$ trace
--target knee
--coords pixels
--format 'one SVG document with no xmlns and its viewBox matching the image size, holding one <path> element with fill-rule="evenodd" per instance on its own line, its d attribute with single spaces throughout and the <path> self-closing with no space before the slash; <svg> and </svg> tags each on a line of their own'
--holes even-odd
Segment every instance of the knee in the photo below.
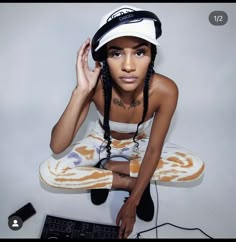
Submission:
<svg viewBox="0 0 236 242">
<path fill-rule="evenodd" d="M 39 166 L 39 169 L 38 169 L 40 181 L 44 183 L 44 184 L 51 185 L 52 187 L 52 182 L 54 178 L 53 178 L 54 176 L 52 172 L 50 172 L 50 168 L 49 163 L 48 161 L 46 161 L 42 162 Z"/>
</svg>

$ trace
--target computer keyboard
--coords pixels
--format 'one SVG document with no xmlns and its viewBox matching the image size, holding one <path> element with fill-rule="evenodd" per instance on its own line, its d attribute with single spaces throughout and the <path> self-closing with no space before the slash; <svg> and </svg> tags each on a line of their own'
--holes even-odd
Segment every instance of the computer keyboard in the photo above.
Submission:
<svg viewBox="0 0 236 242">
<path fill-rule="evenodd" d="M 54 216 L 50 215 L 46 215 L 46 217 L 41 235 L 41 239 L 118 239 L 118 233 L 119 227 L 114 225 L 102 224 L 83 221 L 68 219 Z"/>
</svg>

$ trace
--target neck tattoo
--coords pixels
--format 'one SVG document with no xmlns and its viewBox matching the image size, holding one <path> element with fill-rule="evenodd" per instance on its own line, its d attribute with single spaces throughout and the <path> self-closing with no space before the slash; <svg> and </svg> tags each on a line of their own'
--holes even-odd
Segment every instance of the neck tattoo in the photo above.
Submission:
<svg viewBox="0 0 236 242">
<path fill-rule="evenodd" d="M 121 99 L 115 98 L 113 98 L 113 102 L 114 104 L 124 108 L 126 111 L 126 108 L 124 104 Z M 133 100 L 130 105 L 129 104 L 128 111 L 130 108 L 134 108 L 142 103 L 140 102 L 142 101 L 137 100 Z"/>
</svg>

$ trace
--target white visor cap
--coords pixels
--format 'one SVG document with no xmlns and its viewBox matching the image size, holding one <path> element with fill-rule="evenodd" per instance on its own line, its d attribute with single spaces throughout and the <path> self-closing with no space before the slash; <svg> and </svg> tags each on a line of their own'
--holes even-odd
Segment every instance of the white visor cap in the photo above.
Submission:
<svg viewBox="0 0 236 242">
<path fill-rule="evenodd" d="M 155 27 L 154 20 L 148 19 L 137 19 L 139 20 L 134 20 L 124 24 L 119 25 L 107 32 L 100 40 L 99 44 L 96 48 L 95 51 L 97 51 L 103 46 L 110 41 L 116 38 L 125 36 L 129 36 L 138 37 L 143 39 L 155 45 L 160 45 L 157 40 L 156 37 L 156 31 Z M 101 21 L 99 26 L 100 28 L 112 19 L 116 17 L 121 16 L 126 13 L 135 11 L 144 10 L 131 6 L 125 5 L 111 11 L 102 17 Z"/>
</svg>

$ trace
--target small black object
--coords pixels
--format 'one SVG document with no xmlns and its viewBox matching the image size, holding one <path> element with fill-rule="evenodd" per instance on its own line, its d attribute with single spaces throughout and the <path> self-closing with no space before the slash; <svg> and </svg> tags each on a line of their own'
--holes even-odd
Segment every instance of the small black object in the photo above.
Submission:
<svg viewBox="0 0 236 242">
<path fill-rule="evenodd" d="M 92 189 L 90 192 L 91 200 L 94 205 L 100 205 L 104 203 L 106 202 L 104 201 L 106 201 L 109 194 L 109 189 Z"/>
<path fill-rule="evenodd" d="M 46 215 L 46 217 L 41 234 L 41 239 L 118 239 L 119 227 L 115 225 L 105 224 L 96 223 L 76 220 L 49 215 Z"/>
<path fill-rule="evenodd" d="M 9 219 L 14 216 L 20 217 L 23 223 L 25 221 L 36 213 L 36 211 L 32 204 L 30 202 L 28 203 L 9 216 L 8 219 Z"/>
</svg>

